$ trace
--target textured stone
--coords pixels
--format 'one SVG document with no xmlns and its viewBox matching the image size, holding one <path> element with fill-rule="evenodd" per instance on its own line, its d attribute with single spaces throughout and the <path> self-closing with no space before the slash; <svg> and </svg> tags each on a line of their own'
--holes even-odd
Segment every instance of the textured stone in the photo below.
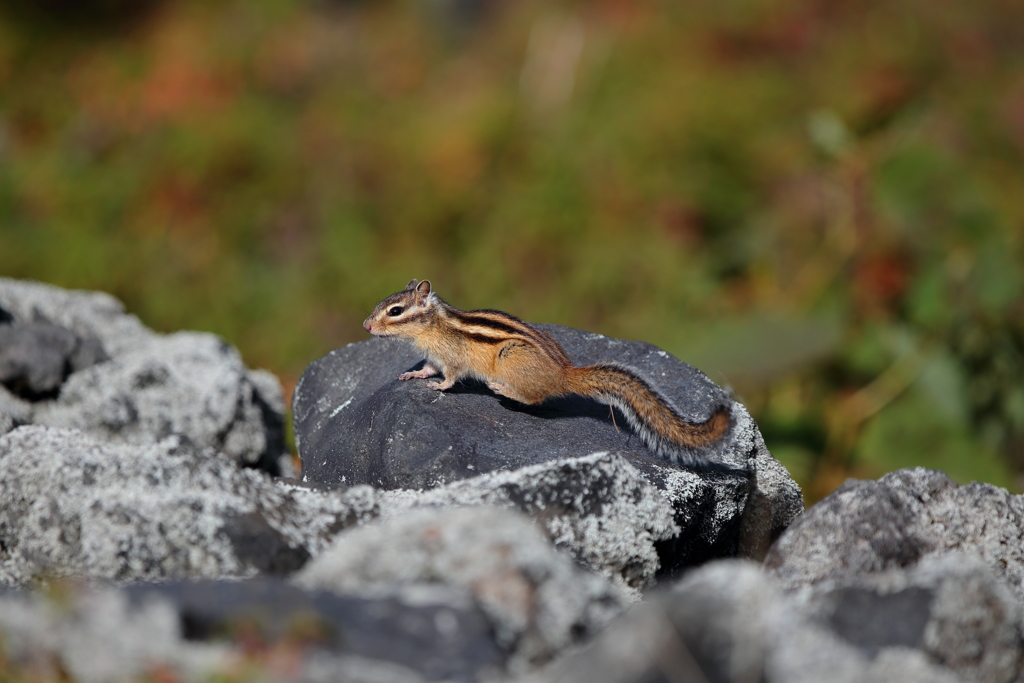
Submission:
<svg viewBox="0 0 1024 683">
<path fill-rule="evenodd" d="M 544 661 L 565 648 L 592 636 L 628 603 L 626 596 L 600 577 L 575 566 L 570 558 L 555 551 L 539 529 L 526 517 L 507 510 L 485 507 L 468 507 L 451 510 L 416 510 L 395 518 L 345 530 L 331 547 L 311 562 L 294 579 L 299 586 L 308 589 L 323 589 L 345 594 L 365 594 L 369 591 L 389 590 L 398 585 L 432 582 L 470 591 L 491 620 L 500 646 L 513 651 L 512 669 Z"/>
<path fill-rule="evenodd" d="M 352 654 L 402 665 L 430 680 L 471 681 L 486 675 L 494 676 L 505 668 L 505 654 L 496 644 L 490 622 L 468 592 L 438 585 L 414 584 L 373 596 L 339 595 L 323 591 L 304 591 L 279 579 L 264 578 L 235 582 L 205 582 L 130 586 L 125 589 L 133 605 L 143 605 L 158 598 L 171 602 L 178 613 L 186 640 L 201 642 L 223 642 L 244 627 L 246 638 L 259 640 L 267 649 L 290 643 L 335 654 Z"/>
<path fill-rule="evenodd" d="M 162 667 L 169 667 L 187 680 L 198 681 L 208 672 L 229 670 L 231 653 L 227 646 L 183 643 L 178 615 L 170 604 L 164 601 L 152 601 L 133 609 L 126 594 L 111 590 L 97 593 L 88 592 L 80 597 L 68 596 L 63 601 L 48 600 L 41 596 L 0 590 L 0 638 L 3 642 L 6 668 L 16 675 L 20 670 L 26 680 L 73 680 L 82 683 L 106 683 L 154 674 Z"/>
<path fill-rule="evenodd" d="M 31 419 L 32 407 L 30 403 L 8 391 L 4 386 L 0 384 L 0 436 L 17 427 L 29 423 Z"/>
<path fill-rule="evenodd" d="M 18 680 L 72 680 L 81 683 L 104 683 L 127 680 L 180 680 L 189 681 L 232 680 L 263 681 L 296 680 L 312 683 L 421 683 L 426 680 L 476 681 L 472 674 L 490 672 L 500 664 L 500 653 L 478 630 L 487 624 L 468 598 L 448 595 L 413 595 L 380 599 L 343 598 L 324 594 L 307 594 L 277 582 L 247 582 L 160 586 L 140 586 L 129 589 L 68 587 L 58 600 L 23 592 L 0 591 L 0 640 L 3 644 L 3 672 Z M 449 627 L 426 633 L 425 619 L 439 619 Z M 352 654 L 353 650 L 374 650 L 381 658 Z M 422 674 L 398 662 L 405 661 L 434 676 Z M 438 649 L 424 652 L 431 645 Z"/>
<path fill-rule="evenodd" d="M 136 317 L 125 313 L 123 305 L 115 298 L 103 292 L 73 291 L 42 283 L 0 278 L 0 305 L 9 315 L 12 323 L 46 322 L 69 330 L 80 338 L 92 338 L 98 340 L 108 355 L 115 356 L 126 350 L 145 345 L 149 340 L 158 335 L 142 325 Z"/>
<path fill-rule="evenodd" d="M 174 434 L 184 434 L 201 446 L 210 447 L 245 464 L 255 464 L 267 458 L 266 468 L 272 471 L 276 464 L 270 457 L 282 454 L 281 417 L 265 400 L 257 384 L 250 379 L 237 351 L 213 335 L 198 333 L 176 333 L 154 340 L 143 349 L 126 352 L 109 361 L 70 376 L 57 399 L 37 406 L 33 415 L 34 423 L 78 429 L 103 440 L 144 445 Z"/>
<path fill-rule="evenodd" d="M 798 598 L 784 595 L 773 580 L 754 565 L 735 561 L 714 562 L 690 573 L 670 591 L 653 592 L 610 625 L 593 643 L 529 678 L 532 682 L 587 683 L 628 683 L 636 681 L 686 681 L 792 683 L 840 682 L 844 683 L 887 682 L 954 683 L 958 678 L 923 652 L 900 645 L 882 648 L 872 655 L 846 641 L 817 619 Z"/>
<path fill-rule="evenodd" d="M 47 323 L 29 323 L 22 325 L 0 325 L 0 382 L 19 395 L 30 398 L 54 393 L 60 386 L 70 368 L 69 358 L 78 346 L 78 340 L 69 330 Z"/>
<path fill-rule="evenodd" d="M 903 647 L 922 651 L 934 664 L 941 664 L 966 680 L 992 683 L 1018 680 L 1024 651 L 1021 636 L 1022 610 L 1009 587 L 999 580 L 977 556 L 960 553 L 928 556 L 912 569 L 870 573 L 819 583 L 801 596 L 812 617 L 870 657 L 876 657 L 884 648 Z"/>
<path fill-rule="evenodd" d="M 957 550 L 976 555 L 1015 592 L 1018 600 L 1024 599 L 1024 498 L 988 484 L 958 485 L 940 471 L 913 468 L 890 473 L 876 481 L 849 481 L 797 519 L 772 548 L 764 564 L 785 588 L 793 589 L 812 584 L 898 568 L 910 568 L 929 556 Z"/>
<path fill-rule="evenodd" d="M 198 445 L 224 453 L 241 463 L 278 474 L 283 450 L 283 397 L 279 381 L 267 372 L 247 370 L 235 349 L 211 334 L 188 332 L 160 336 L 142 325 L 134 316 L 125 314 L 119 301 L 103 293 L 69 291 L 48 285 L 0 278 L 0 305 L 11 314 L 14 324 L 2 326 L 7 330 L 58 330 L 74 344 L 45 360 L 21 355 L 22 375 L 46 374 L 45 391 L 29 391 L 33 398 L 44 398 L 17 411 L 8 409 L 9 400 L 0 397 L 0 434 L 20 424 L 38 424 L 79 429 L 97 438 L 114 443 L 150 445 L 172 434 L 182 434 Z M 11 380 L 20 386 L 29 380 Z"/>
<path fill-rule="evenodd" d="M 656 544 L 680 534 L 672 504 L 634 467 L 618 455 L 597 454 L 536 465 L 509 472 L 494 472 L 422 492 L 403 490 L 380 492 L 382 516 L 392 517 L 414 507 L 451 507 L 486 504 L 513 507 L 534 517 L 547 531 L 555 545 L 569 551 L 584 565 L 603 574 L 628 590 L 640 589 L 652 582 L 660 565 Z M 696 536 L 707 530 L 691 525 L 686 532 Z"/>
<path fill-rule="evenodd" d="M 382 513 L 386 517 L 413 507 L 448 507 L 485 504 L 515 507 L 535 518 L 544 526 L 557 546 L 571 552 L 582 564 L 605 575 L 629 592 L 648 587 L 657 576 L 662 578 L 709 557 L 742 554 L 743 524 L 751 519 L 765 522 L 742 508 L 747 485 L 719 472 L 696 473 L 647 462 L 638 463 L 643 472 L 620 455 L 600 453 L 587 456 L 553 461 L 506 472 L 493 472 L 425 491 L 385 491 L 380 494 Z M 772 470 L 768 470 L 765 489 L 770 492 Z M 800 510 L 799 501 L 790 512 L 795 516 Z"/>
<path fill-rule="evenodd" d="M 376 497 L 368 486 L 335 493 L 300 492 L 276 483 L 257 471 L 238 469 L 232 461 L 203 450 L 177 435 L 150 446 L 116 446 L 94 440 L 80 432 L 25 425 L 0 438 L 0 582 L 17 585 L 46 576 L 79 576 L 130 581 L 253 575 L 259 573 L 289 573 L 323 548 L 340 528 L 376 514 Z"/>
</svg>

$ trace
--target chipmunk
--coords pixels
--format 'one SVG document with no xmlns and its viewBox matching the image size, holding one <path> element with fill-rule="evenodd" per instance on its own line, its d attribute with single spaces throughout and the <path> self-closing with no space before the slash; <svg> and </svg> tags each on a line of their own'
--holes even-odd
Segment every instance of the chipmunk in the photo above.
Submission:
<svg viewBox="0 0 1024 683">
<path fill-rule="evenodd" d="M 721 406 L 703 423 L 689 422 L 635 371 L 611 361 L 588 366 L 575 366 L 554 337 L 511 315 L 491 309 L 464 311 L 449 305 L 432 291 L 430 282 L 411 280 L 404 290 L 387 297 L 377 305 L 362 325 L 371 335 L 397 338 L 412 342 L 427 358 L 422 370 L 400 374 L 398 380 L 425 379 L 444 373 L 444 381 L 426 383 L 431 390 L 445 391 L 462 378 L 481 379 L 493 393 L 530 405 L 570 394 L 586 396 L 620 409 L 644 443 L 654 452 L 675 462 L 695 460 L 694 450 L 708 446 L 719 440 L 730 428 L 729 408 Z"/>
</svg>

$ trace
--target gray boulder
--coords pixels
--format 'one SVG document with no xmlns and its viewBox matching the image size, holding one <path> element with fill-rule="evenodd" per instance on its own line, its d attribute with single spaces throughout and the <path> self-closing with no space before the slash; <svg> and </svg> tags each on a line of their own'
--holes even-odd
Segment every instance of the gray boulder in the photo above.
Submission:
<svg viewBox="0 0 1024 683">
<path fill-rule="evenodd" d="M 429 680 L 470 681 L 504 671 L 506 653 L 498 647 L 489 620 L 468 592 L 440 585 L 416 584 L 398 587 L 384 595 L 364 596 L 342 595 L 324 591 L 305 591 L 277 578 L 265 577 L 240 581 L 216 581 L 137 585 L 124 588 L 132 605 L 141 606 L 158 599 L 171 603 L 178 613 L 184 638 L 193 642 L 222 643 L 240 631 L 267 650 L 299 645 L 306 650 L 304 659 L 313 652 L 335 655 L 344 654 L 402 665 Z"/>
<path fill-rule="evenodd" d="M 910 568 L 930 556 L 957 550 L 977 555 L 1014 592 L 1018 600 L 1024 600 L 1024 498 L 991 485 L 976 482 L 961 487 L 942 472 L 915 467 L 890 473 L 875 481 L 848 481 L 796 520 L 771 548 L 764 565 L 789 590 L 829 580 L 838 580 L 900 568 Z"/>
<path fill-rule="evenodd" d="M 941 665 L 966 680 L 990 683 L 1024 680 L 1021 668 L 1024 645 L 1021 632 L 1023 610 L 1009 587 L 994 575 L 985 562 L 976 556 L 962 553 L 950 553 L 943 555 L 929 555 L 909 570 L 895 570 L 820 583 L 800 596 L 812 618 L 872 659 L 890 648 L 910 648 L 925 654 L 933 664 Z"/>
<path fill-rule="evenodd" d="M 107 359 L 105 353 L 96 339 L 81 339 L 65 328 L 43 322 L 32 322 L 24 324 L 0 324 L 0 383 L 16 394 L 32 399 L 54 394 L 59 388 L 68 374 L 85 368 Z"/>
<path fill-rule="evenodd" d="M 133 608 L 126 594 L 111 589 L 79 595 L 70 594 L 61 601 L 30 593 L 0 590 L 0 639 L 3 643 L 5 672 L 16 680 L 71 680 L 83 683 L 106 683 L 110 681 L 135 679 L 168 668 L 185 680 L 198 682 L 211 672 L 230 670 L 231 648 L 214 644 L 191 644 L 183 642 L 178 615 L 169 603 L 153 601 Z"/>
<path fill-rule="evenodd" d="M 531 408 L 497 396 L 479 384 L 465 383 L 446 393 L 431 392 L 421 381 L 398 382 L 397 375 L 418 365 L 423 359 L 407 344 L 379 337 L 338 349 L 310 365 L 298 383 L 293 403 L 296 437 L 305 482 L 324 485 L 369 484 L 381 489 L 421 490 L 449 486 L 487 474 L 529 469 L 516 494 L 482 494 L 490 503 L 506 497 L 523 510 L 543 515 L 518 501 L 551 500 L 557 492 L 543 490 L 565 472 L 561 462 L 579 463 L 595 452 L 608 452 L 660 491 L 672 505 L 677 533 L 667 536 L 654 531 L 660 571 L 664 576 L 713 558 L 739 555 L 760 559 L 774 539 L 803 508 L 800 490 L 782 466 L 771 456 L 747 411 L 696 369 L 649 344 L 619 340 L 554 325 L 540 325 L 557 338 L 578 365 L 612 359 L 641 370 L 690 420 L 704 420 L 720 405 L 730 405 L 733 426 L 723 441 L 705 452 L 705 465 L 682 468 L 652 454 L 628 428 L 620 415 L 614 422 L 607 406 L 578 397 L 553 400 Z M 630 504 L 610 501 L 611 488 L 588 489 L 586 507 L 593 510 Z M 567 497 L 578 496 L 589 487 L 583 467 L 572 465 Z M 646 585 L 651 573 L 646 558 L 639 569 L 621 572 L 629 586 Z M 505 485 L 483 482 L 454 488 L 440 497 L 475 496 L 467 491 Z M 603 552 L 593 548 L 575 553 L 580 557 Z M 585 516 L 597 521 L 601 516 L 589 512 Z"/>
<path fill-rule="evenodd" d="M 29 593 L 0 590 L 0 640 L 3 644 L 4 672 L 14 680 L 72 680 L 81 683 L 165 679 L 200 682 L 218 680 L 378 683 L 422 683 L 427 680 L 469 681 L 500 668 L 502 655 L 486 632 L 487 622 L 469 598 L 436 590 L 408 591 L 407 595 L 385 598 L 346 598 L 320 593 L 306 593 L 277 581 L 139 586 L 120 590 L 107 587 L 70 587 L 59 600 Z"/>
<path fill-rule="evenodd" d="M 92 338 L 98 341 L 108 355 L 115 356 L 126 350 L 143 345 L 156 334 L 144 326 L 135 316 L 126 314 L 120 301 L 108 294 L 102 292 L 66 290 L 49 284 L 5 278 L 0 278 L 0 305 L 7 313 L 10 324 L 24 324 L 36 322 L 43 322 L 65 328 L 79 338 Z"/>
<path fill-rule="evenodd" d="M 19 397 L 7 390 L 4 386 L 0 385 L 0 435 L 7 433 L 16 427 L 30 423 L 32 414 L 32 404 L 28 401 Z"/>
<path fill-rule="evenodd" d="M 296 437 L 305 479 L 319 484 L 364 483 L 381 488 L 428 488 L 482 473 L 604 451 L 660 461 L 630 430 L 621 414 L 613 421 L 609 407 L 581 397 L 557 399 L 532 407 L 495 395 L 479 383 L 465 382 L 442 394 L 428 389 L 424 380 L 399 382 L 396 375 L 421 365 L 423 358 L 411 345 L 395 340 L 375 338 L 338 349 L 310 365 L 298 381 L 293 401 Z M 699 371 L 650 344 L 620 340 L 557 325 L 537 325 L 554 336 L 578 365 L 613 360 L 637 369 L 660 389 L 687 419 L 704 422 L 721 405 L 734 405 L 726 393 Z M 749 415 L 733 414 L 737 428 L 720 443 L 703 453 L 707 460 L 744 472 L 753 446 L 745 429 Z"/>
<path fill-rule="evenodd" d="M 289 573 L 301 567 L 309 557 L 320 551 L 340 528 L 377 514 L 376 495 L 368 486 L 335 493 L 300 492 L 274 482 L 259 471 L 240 469 L 232 461 L 200 448 L 179 435 L 148 446 L 110 445 L 76 431 L 24 425 L 0 438 L 0 584 L 23 585 L 38 578 L 65 576 L 141 581 Z"/>
<path fill-rule="evenodd" d="M 796 683 L 828 681 L 839 683 L 953 683 L 961 679 L 930 653 L 899 641 L 868 646 L 847 640 L 848 633 L 837 632 L 830 621 L 822 617 L 820 602 L 828 602 L 829 594 L 801 598 L 784 594 L 773 579 L 752 564 L 722 560 L 693 571 L 670 591 L 655 591 L 613 623 L 588 646 L 527 679 L 533 682 L 586 683 L 631 683 L 637 681 L 686 681 Z M 850 623 L 860 618 L 876 622 L 886 618 L 886 606 L 881 601 L 858 611 L 867 604 L 845 608 L 844 615 Z M 941 631 L 941 618 L 925 628 Z M 888 618 L 898 621 L 907 615 L 896 612 Z M 926 577 L 925 585 L 935 585 Z"/>
<path fill-rule="evenodd" d="M 106 442 L 149 445 L 173 434 L 182 434 L 198 445 L 229 455 L 240 463 L 278 474 L 284 453 L 282 389 L 271 373 L 246 369 L 237 351 L 212 334 L 188 332 L 160 336 L 142 325 L 134 316 L 125 314 L 121 303 L 104 293 L 68 291 L 48 285 L 0 278 L 0 304 L 11 320 L 0 329 L 0 434 L 26 423 L 78 429 Z"/>
<path fill-rule="evenodd" d="M 658 545 L 679 536 L 681 531 L 675 520 L 676 512 L 671 502 L 638 470 L 619 455 L 600 454 L 543 463 L 508 472 L 493 472 L 425 491 L 396 490 L 379 492 L 382 518 L 391 518 L 415 508 L 450 508 L 472 505 L 490 505 L 514 508 L 535 518 L 544 528 L 555 546 L 568 551 L 583 565 L 602 574 L 633 595 L 653 582 L 660 567 Z M 693 485 L 684 491 L 690 494 L 688 501 L 682 494 L 677 498 L 680 505 L 699 504 L 702 494 L 712 497 L 716 493 L 695 476 Z M 687 534 L 696 537 L 708 530 L 688 520 Z"/>
<path fill-rule="evenodd" d="M 330 590 L 342 594 L 370 594 L 390 591 L 399 586 L 430 582 L 469 591 L 490 618 L 499 644 L 513 653 L 510 664 L 514 671 L 548 660 L 557 653 L 592 636 L 629 603 L 627 597 L 604 579 L 576 566 L 569 557 L 556 551 L 541 531 L 525 516 L 500 508 L 466 507 L 452 510 L 416 510 L 386 521 L 378 521 L 343 531 L 332 546 L 303 568 L 294 579 L 296 584 L 306 589 Z"/>
<path fill-rule="evenodd" d="M 749 484 L 715 471 L 700 473 L 652 463 L 631 462 L 619 454 L 599 453 L 581 457 L 556 460 L 505 472 L 493 472 L 424 491 L 397 490 L 379 492 L 382 516 L 390 517 L 415 507 L 450 507 L 486 504 L 516 508 L 534 517 L 547 530 L 556 546 L 570 552 L 581 564 L 602 574 L 633 595 L 651 584 L 709 556 L 740 555 L 759 558 L 760 548 L 744 546 L 744 539 L 766 537 L 772 514 L 781 507 L 770 501 L 759 508 L 753 495 L 747 497 L 747 509 L 739 510 L 740 503 L 748 493 Z M 755 470 L 759 485 L 753 492 L 768 499 L 776 469 Z M 777 466 L 785 483 L 789 474 L 770 457 L 753 461 Z M 795 505 L 788 513 L 795 515 L 800 511 Z"/>
</svg>

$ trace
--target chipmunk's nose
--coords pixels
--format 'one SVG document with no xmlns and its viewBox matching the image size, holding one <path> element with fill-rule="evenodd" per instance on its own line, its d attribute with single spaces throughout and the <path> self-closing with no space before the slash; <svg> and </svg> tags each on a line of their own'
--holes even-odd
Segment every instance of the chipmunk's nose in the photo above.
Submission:
<svg viewBox="0 0 1024 683">
<path fill-rule="evenodd" d="M 368 318 L 364 321 L 363 326 L 366 331 L 372 333 L 372 321 Z"/>
</svg>

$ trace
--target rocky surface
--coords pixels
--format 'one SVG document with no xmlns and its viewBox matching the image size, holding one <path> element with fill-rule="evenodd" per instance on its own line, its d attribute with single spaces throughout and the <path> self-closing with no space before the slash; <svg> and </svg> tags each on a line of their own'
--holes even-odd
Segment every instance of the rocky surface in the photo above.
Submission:
<svg viewBox="0 0 1024 683">
<path fill-rule="evenodd" d="M 154 334 L 107 296 L 0 279 L 0 679 L 101 682 L 134 679 L 394 682 L 593 681 L 615 683 L 669 681 L 946 681 L 1024 682 L 1024 499 L 986 484 L 957 485 L 940 472 L 904 469 L 875 481 L 849 482 L 803 515 L 799 489 L 769 452 L 744 407 L 731 402 L 732 431 L 702 467 L 680 467 L 653 456 L 599 405 L 567 401 L 528 410 L 469 384 L 447 395 L 393 379 L 418 361 L 405 347 L 381 339 L 340 349 L 312 366 L 300 384 L 295 404 L 306 482 L 271 477 L 280 444 L 280 389 L 274 377 L 246 369 L 235 351 L 210 334 Z M 663 379 L 666 392 L 695 420 L 728 397 L 699 373 L 652 347 L 553 327 L 578 362 L 615 358 Z M 765 565 L 713 558 L 767 556 Z"/>
<path fill-rule="evenodd" d="M 386 597 L 344 597 L 327 593 L 302 591 L 281 581 L 263 579 L 234 583 L 145 585 L 119 590 L 68 585 L 60 595 L 45 596 L 0 591 L 0 631 L 4 636 L 4 658 L 0 660 L 0 671 L 15 680 L 71 680 L 86 683 L 132 680 L 226 680 L 379 683 L 420 683 L 431 680 L 476 681 L 500 671 L 504 656 L 487 633 L 488 624 L 479 608 L 463 593 L 419 585 Z"/>
<path fill-rule="evenodd" d="M 148 446 L 111 445 L 77 431 L 27 425 L 0 438 L 0 585 L 24 585 L 41 578 L 64 576 L 139 581 L 255 575 L 261 573 L 286 574 L 297 569 L 329 543 L 339 529 L 376 513 L 376 497 L 368 486 L 330 495 L 289 491 L 255 470 L 239 469 L 231 459 L 203 450 L 179 435 Z"/>
<path fill-rule="evenodd" d="M 591 644 L 529 679 L 534 683 L 545 681 L 600 683 L 687 680 L 782 683 L 820 682 L 894 682 L 1020 681 L 1020 611 L 1008 590 L 981 564 L 969 557 L 954 556 L 930 561 L 912 572 L 893 572 L 786 595 L 776 581 L 754 565 L 731 561 L 715 562 L 693 572 L 670 591 L 656 591 L 614 623 Z"/>
<path fill-rule="evenodd" d="M 1021 636 L 1023 610 L 1009 587 L 976 555 L 956 552 L 929 556 L 907 571 L 893 570 L 820 583 L 801 596 L 810 617 L 871 659 L 888 650 L 911 649 L 924 654 L 932 664 L 943 666 L 967 681 L 1020 681 L 1024 643 Z"/>
<path fill-rule="evenodd" d="M 570 557 L 557 552 L 547 539 L 527 517 L 506 510 L 484 507 L 467 507 L 451 510 L 417 510 L 396 518 L 347 530 L 339 536 L 335 544 L 296 575 L 297 585 L 349 594 L 385 591 L 397 586 L 431 581 L 469 591 L 491 619 L 498 644 L 514 653 L 513 663 L 518 669 L 550 659 L 554 654 L 595 634 L 628 604 L 626 596 L 599 577 L 575 566 Z"/>
<path fill-rule="evenodd" d="M 242 464 L 279 474 L 285 452 L 283 438 L 283 396 L 279 381 L 270 373 L 246 369 L 236 349 L 211 334 L 190 332 L 161 335 L 146 328 L 115 299 L 103 293 L 69 291 L 48 285 L 0 278 L 0 307 L 7 313 L 0 325 L 0 435 L 22 424 L 37 424 L 78 429 L 106 442 L 140 445 L 153 444 L 172 434 L 182 434 L 201 447 L 208 447 L 232 457 Z"/>
<path fill-rule="evenodd" d="M 17 395 L 30 399 L 54 395 L 69 374 L 76 372 L 108 359 L 99 342 L 93 338 L 81 338 L 65 328 L 44 322 L 31 322 L 17 325 L 9 321 L 0 325 L 0 383 Z"/>
<path fill-rule="evenodd" d="M 186 640 L 211 644 L 239 642 L 242 638 L 269 652 L 298 647 L 306 649 L 307 660 L 314 651 L 322 655 L 346 654 L 402 666 L 429 680 L 469 681 L 498 674 L 504 669 L 507 652 L 497 646 L 488 617 L 468 592 L 436 584 L 421 583 L 405 584 L 374 595 L 341 595 L 331 592 L 301 589 L 280 579 L 262 578 L 231 583 L 205 582 L 133 586 L 125 591 L 133 608 L 160 601 L 172 604 L 181 625 L 181 636 Z"/>
<path fill-rule="evenodd" d="M 1024 604 L 1021 586 L 1022 497 L 985 484 L 957 485 L 942 473 L 918 468 L 894 472 L 876 481 L 850 481 L 797 519 L 772 547 L 763 567 L 732 561 L 710 563 L 688 574 L 670 590 L 651 591 L 588 646 L 529 678 L 533 682 L 548 681 L 615 682 L 678 680 L 794 682 L 807 681 L 966 681 L 1005 682 L 1024 681 Z"/>
<path fill-rule="evenodd" d="M 927 557 L 957 550 L 969 552 L 977 556 L 1015 592 L 1018 600 L 1024 600 L 1024 498 L 991 485 L 976 482 L 962 487 L 940 471 L 917 468 L 895 471 L 876 481 L 849 481 L 794 522 L 770 552 L 764 564 L 786 589 L 893 569 L 913 567 Z"/>
<path fill-rule="evenodd" d="M 582 564 L 603 574 L 624 589 L 633 593 L 651 584 L 661 566 L 658 550 L 660 542 L 677 538 L 684 532 L 676 523 L 676 511 L 671 502 L 634 467 L 619 455 L 601 453 L 530 466 L 515 471 L 490 473 L 427 491 L 396 490 L 379 492 L 382 515 L 391 518 L 415 508 L 454 508 L 470 505 L 494 505 L 518 509 L 536 519 L 545 529 L 555 546 L 568 551 Z M 710 493 L 697 482 L 690 489 L 692 507 L 697 507 L 701 495 Z M 697 536 L 704 530 L 692 522 L 685 529 L 686 535 Z"/>
</svg>

